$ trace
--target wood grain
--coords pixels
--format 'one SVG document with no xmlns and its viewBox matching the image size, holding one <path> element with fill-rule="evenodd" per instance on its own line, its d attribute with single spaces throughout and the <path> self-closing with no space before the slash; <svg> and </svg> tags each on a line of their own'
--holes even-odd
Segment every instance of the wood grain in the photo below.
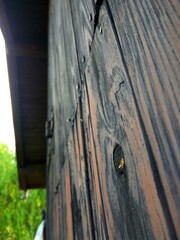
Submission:
<svg viewBox="0 0 180 240">
<path fill-rule="evenodd" d="M 92 231 L 90 207 L 87 186 L 87 182 L 86 169 L 84 161 L 84 145 L 82 133 L 82 127 L 80 123 L 80 116 L 79 101 L 81 93 L 81 82 L 77 56 L 71 12 L 69 1 L 64 3 L 60 2 L 55 5 L 51 1 L 50 8 L 50 16 L 52 16 L 50 23 L 50 38 L 49 42 L 50 46 L 49 57 L 49 97 L 48 101 L 49 105 L 49 116 L 50 114 L 50 109 L 53 108 L 55 125 L 54 126 L 54 130 L 53 143 L 49 141 L 49 151 L 50 151 L 52 143 L 55 150 L 53 159 L 57 159 L 53 161 L 50 156 L 47 172 L 52 171 L 54 175 L 49 175 L 48 182 L 52 182 L 52 178 L 55 178 L 55 182 L 51 185 L 55 187 L 57 192 L 56 197 L 59 202 L 59 209 L 57 209 L 55 205 L 52 211 L 59 211 L 59 230 L 57 226 L 53 229 L 53 232 L 59 232 L 56 237 L 52 233 L 52 229 L 46 230 L 51 232 L 48 239 L 88 239 L 92 238 Z M 52 194 L 51 189 L 48 194 Z M 77 115 L 79 120 L 77 124 Z M 49 222 L 52 219 L 50 215 Z M 73 158 L 75 154 L 77 158 Z M 56 34 L 54 31 L 56 28 Z"/>
<path fill-rule="evenodd" d="M 180 93 L 180 85 L 179 76 L 180 72 L 179 61 L 180 52 L 179 29 L 180 23 L 177 9 L 180 9 L 180 4 L 176 1 L 165 1 L 163 5 L 158 1 L 146 1 L 133 3 L 133 0 L 128 4 L 121 2 L 121 8 L 118 2 L 109 1 L 109 11 L 113 14 L 117 7 L 121 10 L 114 21 L 115 26 L 114 30 L 118 36 L 121 43 L 122 53 L 126 66 L 126 70 L 129 75 L 135 103 L 139 112 L 139 118 L 142 122 L 141 127 L 146 138 L 146 147 L 150 156 L 150 161 L 151 167 L 161 203 L 164 212 L 171 238 L 175 238 L 180 235 L 179 227 L 180 215 L 178 211 L 180 199 L 179 182 L 180 178 L 179 137 L 180 122 L 179 105 L 178 97 Z M 125 24 L 119 24 L 120 16 L 124 12 L 126 12 L 126 20 L 128 28 Z M 127 38 L 127 30 L 132 39 Z"/>
<path fill-rule="evenodd" d="M 179 46 L 179 3 L 175 1 L 126 1 L 87 1 L 51 1 L 50 7 L 49 44 L 49 109 L 53 107 L 55 118 L 55 126 L 53 139 L 54 149 L 54 155 L 47 171 L 50 172 L 48 183 L 48 198 L 51 193 L 52 186 L 58 186 L 56 197 L 60 208 L 57 215 L 53 217 L 51 212 L 48 220 L 57 219 L 58 223 L 54 228 L 54 232 L 59 232 L 53 239 L 179 239 L 180 235 L 179 228 L 180 222 L 179 207 L 180 199 L 179 178 L 180 174 L 179 141 L 180 118 L 179 114 L 180 72 L 179 56 L 180 51 Z M 125 164 L 125 168 L 122 175 L 115 171 L 113 159 L 114 150 L 118 144 L 122 147 Z M 50 228 L 49 240 L 53 236 Z M 57 204 L 52 211 L 57 212 Z M 68 234 L 66 230 L 69 223 Z"/>
<path fill-rule="evenodd" d="M 80 69 L 81 79 L 83 82 L 85 68 L 87 60 L 89 57 L 89 55 L 93 38 L 94 31 L 95 27 L 95 23 L 94 21 L 96 14 L 96 8 L 94 3 L 93 0 L 88 1 L 84 0 L 80 1 L 76 0 L 77 1 L 69 1 L 70 6 L 71 10 L 72 18 L 73 29 L 75 38 L 76 49 L 78 60 L 78 65 Z"/>
</svg>

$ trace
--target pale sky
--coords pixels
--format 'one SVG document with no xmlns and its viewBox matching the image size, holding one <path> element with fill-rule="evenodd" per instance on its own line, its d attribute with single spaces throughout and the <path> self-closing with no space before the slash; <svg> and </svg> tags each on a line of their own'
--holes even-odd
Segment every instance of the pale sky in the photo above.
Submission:
<svg viewBox="0 0 180 240">
<path fill-rule="evenodd" d="M 0 30 L 0 142 L 2 143 L 6 143 L 12 150 L 15 149 L 14 130 L 12 116 L 11 103 L 9 85 L 6 56 L 5 49 L 5 44 L 1 29 Z"/>
</svg>

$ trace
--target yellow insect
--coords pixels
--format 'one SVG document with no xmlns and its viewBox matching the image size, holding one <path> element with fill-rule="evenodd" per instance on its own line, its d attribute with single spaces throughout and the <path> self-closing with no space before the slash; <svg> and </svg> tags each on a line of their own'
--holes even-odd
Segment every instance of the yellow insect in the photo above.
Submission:
<svg viewBox="0 0 180 240">
<path fill-rule="evenodd" d="M 124 158 L 121 158 L 120 161 L 118 168 L 119 169 L 122 171 L 124 168 L 125 162 Z"/>
</svg>

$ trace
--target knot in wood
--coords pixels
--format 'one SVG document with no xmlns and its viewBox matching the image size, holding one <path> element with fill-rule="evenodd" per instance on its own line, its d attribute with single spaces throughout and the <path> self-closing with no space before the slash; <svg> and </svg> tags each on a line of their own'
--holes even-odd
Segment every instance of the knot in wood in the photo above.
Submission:
<svg viewBox="0 0 180 240">
<path fill-rule="evenodd" d="M 122 147 L 120 145 L 116 145 L 115 149 L 114 147 L 113 155 L 113 159 L 114 165 L 116 172 L 120 174 L 121 176 L 124 173 L 125 169 L 125 159 Z"/>
</svg>

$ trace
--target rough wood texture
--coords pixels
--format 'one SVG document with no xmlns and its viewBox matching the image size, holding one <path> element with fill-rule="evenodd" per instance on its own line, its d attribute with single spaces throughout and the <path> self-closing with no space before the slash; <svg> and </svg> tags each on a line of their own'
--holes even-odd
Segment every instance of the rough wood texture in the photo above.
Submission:
<svg viewBox="0 0 180 240">
<path fill-rule="evenodd" d="M 51 1 L 50 8 L 49 41 L 49 113 L 53 109 L 55 122 L 53 138 L 48 142 L 48 162 L 47 166 L 48 198 L 52 200 L 48 201 L 48 227 L 49 239 L 180 239 L 180 190 L 179 186 L 180 174 L 180 161 L 179 140 L 180 118 L 179 104 L 180 84 L 179 78 L 180 74 L 180 51 L 179 46 L 180 26 L 179 17 L 180 7 L 178 1 L 128 1 L 111 0 L 105 1 Z M 126 162 L 121 174 L 115 171 L 113 159 L 113 153 L 117 145 L 121 146 L 123 153 L 118 159 Z M 54 194 L 52 188 L 56 189 Z"/>
</svg>

